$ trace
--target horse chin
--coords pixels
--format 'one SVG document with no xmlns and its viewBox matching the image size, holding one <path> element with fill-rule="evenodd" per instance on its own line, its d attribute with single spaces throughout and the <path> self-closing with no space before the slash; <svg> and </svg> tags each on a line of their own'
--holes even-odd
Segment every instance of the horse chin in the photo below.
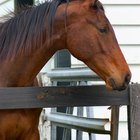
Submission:
<svg viewBox="0 0 140 140">
<path fill-rule="evenodd" d="M 128 87 L 126 86 L 121 86 L 115 87 L 117 86 L 113 87 L 110 85 L 106 84 L 106 88 L 111 91 L 114 90 L 121 91 L 126 89 Z"/>
</svg>

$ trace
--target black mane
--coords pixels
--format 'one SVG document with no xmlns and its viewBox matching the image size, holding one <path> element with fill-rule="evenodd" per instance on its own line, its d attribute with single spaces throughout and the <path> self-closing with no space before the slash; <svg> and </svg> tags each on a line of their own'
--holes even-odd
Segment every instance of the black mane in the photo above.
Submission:
<svg viewBox="0 0 140 140">
<path fill-rule="evenodd" d="M 38 40 L 42 40 L 43 33 L 42 32 L 41 28 L 45 27 L 45 21 L 49 21 L 48 22 L 48 27 L 50 34 L 52 30 L 53 20 L 53 18 L 57 9 L 58 6 L 62 3 L 66 2 L 68 3 L 70 1 L 66 0 L 54 0 L 51 2 L 46 2 L 37 6 L 23 11 L 13 17 L 7 21 L 3 23 L 0 24 L 0 58 L 3 57 L 10 56 L 15 54 L 22 50 L 23 51 L 27 50 L 26 49 L 25 46 L 32 46 L 36 47 L 36 46 L 40 45 Z M 30 50 L 29 47 L 28 50 Z"/>
</svg>

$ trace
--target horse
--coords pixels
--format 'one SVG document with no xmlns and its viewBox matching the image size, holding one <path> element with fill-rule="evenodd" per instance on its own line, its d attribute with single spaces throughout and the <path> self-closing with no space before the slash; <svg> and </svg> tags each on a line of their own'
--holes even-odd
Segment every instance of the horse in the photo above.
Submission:
<svg viewBox="0 0 140 140">
<path fill-rule="evenodd" d="M 1 64 L 0 73 L 0 87 L 23 87 L 32 86 L 36 76 L 49 59 L 53 56 L 55 52 L 62 49 L 66 49 L 74 56 L 85 63 L 88 67 L 99 75 L 105 82 L 108 89 L 113 90 L 122 90 L 126 88 L 131 78 L 131 73 L 124 57 L 120 49 L 112 27 L 109 21 L 105 15 L 104 9 L 101 3 L 97 0 L 73 0 L 65 2 L 60 0 L 55 0 L 51 2 L 46 2 L 32 8 L 23 11 L 12 17 L 3 23 L 0 24 L 0 66 Z M 41 107 L 36 109 L 22 109 L 4 110 L 0 110 L 0 140 L 39 140 L 38 124 L 39 120 L 39 116 L 41 112 Z"/>
</svg>

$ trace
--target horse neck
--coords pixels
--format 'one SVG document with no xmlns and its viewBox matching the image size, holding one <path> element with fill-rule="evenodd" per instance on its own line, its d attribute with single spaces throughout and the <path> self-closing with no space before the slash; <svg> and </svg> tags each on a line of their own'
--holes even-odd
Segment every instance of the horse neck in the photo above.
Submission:
<svg viewBox="0 0 140 140">
<path fill-rule="evenodd" d="M 27 86 L 32 85 L 32 83 L 34 79 L 38 73 L 41 69 L 53 55 L 57 50 L 62 49 L 57 46 L 55 48 L 55 44 L 57 44 L 57 41 L 60 45 L 61 43 L 57 40 L 53 42 L 53 44 L 45 46 L 45 44 L 41 46 L 40 46 L 33 51 L 27 54 L 27 55 L 23 53 L 22 55 L 22 53 L 19 55 L 12 57 L 10 61 L 10 59 L 0 60 L 1 65 L 0 76 L 0 86 Z"/>
<path fill-rule="evenodd" d="M 27 51 L 18 51 L 21 53 L 13 54 L 10 59 L 8 55 L 8 57 L 4 59 L 0 59 L 1 66 L 0 73 L 0 86 L 28 86 L 32 85 L 34 79 L 38 73 L 41 69 L 46 63 L 53 55 L 57 50 L 63 49 L 64 46 L 65 48 L 65 38 L 63 33 L 55 32 L 57 33 L 52 34 L 51 38 L 49 39 L 48 40 L 48 36 L 44 35 L 43 38 L 45 38 L 44 42 L 39 44 L 39 42 L 35 49 L 34 46 L 34 42 L 32 42 L 32 45 L 29 50 L 27 49 Z M 42 30 L 41 28 L 42 32 L 49 32 L 46 30 Z M 24 48 L 29 48 L 28 47 L 28 46 L 24 46 Z M 37 40 L 40 41 L 41 43 L 41 40 Z"/>
</svg>

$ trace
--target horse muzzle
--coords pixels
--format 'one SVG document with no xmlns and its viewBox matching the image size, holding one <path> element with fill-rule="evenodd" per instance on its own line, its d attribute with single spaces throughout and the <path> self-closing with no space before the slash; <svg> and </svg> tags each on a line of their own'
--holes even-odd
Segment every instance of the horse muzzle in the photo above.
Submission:
<svg viewBox="0 0 140 140">
<path fill-rule="evenodd" d="M 122 83 L 120 79 L 119 83 L 115 78 L 109 78 L 106 83 L 107 88 L 108 88 L 112 90 L 116 90 L 120 91 L 126 89 L 131 79 L 131 74 L 126 74 L 122 80 Z"/>
</svg>

